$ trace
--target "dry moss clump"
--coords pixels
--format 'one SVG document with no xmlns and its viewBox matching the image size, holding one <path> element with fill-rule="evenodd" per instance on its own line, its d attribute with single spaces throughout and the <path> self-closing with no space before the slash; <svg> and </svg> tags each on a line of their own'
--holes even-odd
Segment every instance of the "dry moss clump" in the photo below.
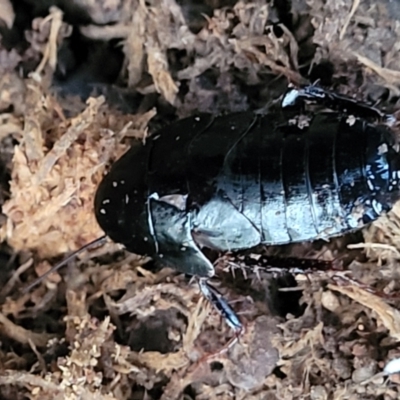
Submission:
<svg viewBox="0 0 400 400">
<path fill-rule="evenodd" d="M 102 2 L 78 1 L 24 1 L 25 11 L 9 0 L 0 0 L 0 141 L 0 171 L 2 215 L 0 229 L 3 248 L 0 257 L 0 398 L 9 399 L 249 399 L 398 399 L 399 374 L 383 377 L 382 370 L 388 361 L 399 357 L 400 319 L 398 294 L 399 286 L 400 230 L 398 206 L 360 235 L 341 238 L 330 243 L 321 242 L 264 250 L 261 254 L 333 259 L 344 271 L 318 271 L 313 274 L 281 277 L 246 265 L 246 260 L 223 255 L 216 262 L 218 279 L 213 282 L 239 314 L 246 328 L 237 341 L 227 325 L 201 296 L 196 283 L 170 269 L 162 269 L 145 258 L 130 254 L 111 244 L 87 254 L 27 293 L 19 290 L 51 267 L 60 258 L 103 234 L 93 215 L 93 199 L 97 186 L 112 163 L 135 141 L 143 141 L 159 127 L 199 111 L 218 113 L 262 109 L 281 94 L 288 82 L 299 83 L 317 79 L 341 92 L 378 102 L 386 111 L 397 113 L 399 88 L 398 53 L 400 11 L 393 2 L 352 1 L 324 2 L 317 0 L 282 2 L 231 0 L 117 0 Z M 69 54 L 75 40 L 91 54 L 81 69 L 73 70 L 70 64 L 80 63 Z M 101 73 L 116 62 L 115 53 L 123 59 L 113 81 L 106 81 Z M 100 42 L 100 51 L 114 42 L 113 53 L 90 53 Z M 16 32 L 24 39 L 22 44 L 14 40 Z M 376 93 L 387 93 L 382 100 Z"/>
</svg>

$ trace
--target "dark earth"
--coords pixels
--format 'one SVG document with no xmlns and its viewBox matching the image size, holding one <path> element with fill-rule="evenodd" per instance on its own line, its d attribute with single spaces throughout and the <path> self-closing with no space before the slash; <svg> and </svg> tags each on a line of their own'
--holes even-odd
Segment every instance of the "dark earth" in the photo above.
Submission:
<svg viewBox="0 0 400 400">
<path fill-rule="evenodd" d="M 314 83 L 373 105 L 400 118 L 400 3 L 396 1 L 257 0 L 0 0 L 0 202 L 1 208 L 0 231 L 0 399 L 186 399 L 271 399 L 376 399 L 399 399 L 400 374 L 384 375 L 385 364 L 400 357 L 399 267 L 400 255 L 400 204 L 366 229 L 334 240 L 249 250 L 244 255 L 209 254 L 215 261 L 217 276 L 211 280 L 241 318 L 246 331 L 228 348 L 235 333 L 201 295 L 196 281 L 110 243 L 84 253 L 27 293 L 22 290 L 65 256 L 103 234 L 93 215 L 93 199 L 97 186 L 112 163 L 129 148 L 167 124 L 201 111 L 219 114 L 245 110 L 264 111 L 282 95 L 289 84 Z M 306 257 L 332 267 L 296 275 L 292 269 Z M 272 270 L 257 267 L 260 257 L 281 256 L 280 265 Z"/>
</svg>

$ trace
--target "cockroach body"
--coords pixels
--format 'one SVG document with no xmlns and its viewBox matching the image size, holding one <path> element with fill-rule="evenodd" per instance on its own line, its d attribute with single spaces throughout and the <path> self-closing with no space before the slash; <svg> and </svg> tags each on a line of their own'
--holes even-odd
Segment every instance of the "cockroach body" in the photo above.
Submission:
<svg viewBox="0 0 400 400">
<path fill-rule="evenodd" d="M 216 117 L 206 114 L 186 118 L 170 125 L 155 134 L 141 146 L 134 146 L 114 164 L 99 186 L 95 198 L 95 210 L 97 221 L 107 235 L 114 241 L 123 244 L 128 251 L 153 257 L 163 263 L 187 274 L 206 278 L 214 275 L 214 267 L 200 249 L 206 247 L 223 252 L 247 249 L 260 244 L 272 245 L 332 238 L 363 227 L 390 209 L 395 201 L 400 198 L 400 159 L 394 134 L 388 125 L 393 120 L 376 109 L 311 84 L 300 89 L 290 88 L 284 96 L 277 110 L 262 114 L 245 112 Z M 318 111 L 309 110 L 309 103 L 325 107 Z"/>
<path fill-rule="evenodd" d="M 144 145 L 133 146 L 116 162 L 100 184 L 95 196 L 95 213 L 97 221 L 107 236 L 133 253 L 150 256 L 163 264 L 199 278 L 201 291 L 238 334 L 242 329 L 241 322 L 232 309 L 215 288 L 206 283 L 214 274 L 214 266 L 201 250 L 203 246 L 222 252 L 248 249 L 261 244 L 273 245 L 332 238 L 361 228 L 392 208 L 394 202 L 400 199 L 400 157 L 395 133 L 391 128 L 395 119 L 372 107 L 314 85 L 300 88 L 291 88 L 284 94 L 280 103 L 265 114 L 245 112 L 216 117 L 209 114 L 202 114 L 181 120 L 161 130 L 147 140 Z M 52 269 L 60 269 L 75 253 Z M 89 244 L 85 248 L 104 241 L 105 236 Z M 44 276 L 32 283 L 26 290 L 37 284 Z"/>
</svg>

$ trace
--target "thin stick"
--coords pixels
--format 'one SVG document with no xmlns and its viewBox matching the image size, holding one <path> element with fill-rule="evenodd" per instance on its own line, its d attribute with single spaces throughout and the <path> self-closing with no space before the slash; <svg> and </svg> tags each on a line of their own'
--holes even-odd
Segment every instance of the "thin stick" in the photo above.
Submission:
<svg viewBox="0 0 400 400">
<path fill-rule="evenodd" d="M 342 28 L 339 36 L 339 40 L 342 40 L 344 36 L 348 26 L 358 7 L 360 3 L 360 0 L 353 0 L 353 3 L 350 11 L 346 18 L 345 22 Z"/>
</svg>

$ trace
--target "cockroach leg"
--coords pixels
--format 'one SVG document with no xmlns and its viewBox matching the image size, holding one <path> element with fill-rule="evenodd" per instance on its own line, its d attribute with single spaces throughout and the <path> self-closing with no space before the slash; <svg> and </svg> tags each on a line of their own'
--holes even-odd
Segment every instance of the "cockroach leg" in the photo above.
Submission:
<svg viewBox="0 0 400 400">
<path fill-rule="evenodd" d="M 224 319 L 228 325 L 232 328 L 235 333 L 235 336 L 238 337 L 243 331 L 244 327 L 239 318 L 235 312 L 223 297 L 221 293 L 207 282 L 207 278 L 200 278 L 198 281 L 200 289 L 202 293 L 205 297 L 214 307 L 218 312 Z"/>
<path fill-rule="evenodd" d="M 198 281 L 200 289 L 205 298 L 210 302 L 227 323 L 229 327 L 233 329 L 234 335 L 222 348 L 214 352 L 205 355 L 196 362 L 194 369 L 205 363 L 209 363 L 225 354 L 239 339 L 246 329 L 235 312 L 223 297 L 221 293 L 207 282 L 207 278 L 199 278 Z"/>
<path fill-rule="evenodd" d="M 287 91 L 282 100 L 282 107 L 302 106 L 303 102 L 308 102 L 321 105 L 331 109 L 338 110 L 347 114 L 357 117 L 370 119 L 383 122 L 390 126 L 394 124 L 396 118 L 392 115 L 386 114 L 374 107 L 343 95 L 321 88 L 316 84 L 311 85 L 307 85 L 300 88 L 292 87 Z"/>
</svg>

